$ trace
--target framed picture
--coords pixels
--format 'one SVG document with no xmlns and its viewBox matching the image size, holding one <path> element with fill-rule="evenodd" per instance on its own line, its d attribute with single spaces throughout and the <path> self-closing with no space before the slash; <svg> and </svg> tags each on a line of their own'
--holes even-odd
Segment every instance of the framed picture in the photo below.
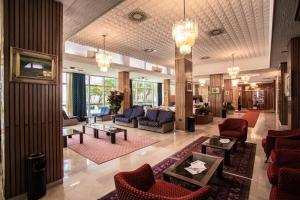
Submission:
<svg viewBox="0 0 300 200">
<path fill-rule="evenodd" d="M 36 83 L 53 84 L 57 84 L 57 63 L 58 61 L 57 56 L 28 50 L 11 47 L 10 57 L 11 61 L 10 72 L 10 81 L 27 82 Z"/>
<path fill-rule="evenodd" d="M 191 92 L 193 92 L 193 83 L 191 81 L 187 81 L 186 84 L 186 91 Z"/>
<path fill-rule="evenodd" d="M 284 76 L 284 93 L 286 97 L 289 97 L 291 94 L 291 82 L 290 75 L 289 73 L 285 73 Z"/>
<path fill-rule="evenodd" d="M 220 94 L 220 87 L 212 87 L 211 90 L 211 94 Z"/>
<path fill-rule="evenodd" d="M 226 96 L 230 95 L 230 91 L 228 90 L 226 90 L 225 93 Z"/>
</svg>

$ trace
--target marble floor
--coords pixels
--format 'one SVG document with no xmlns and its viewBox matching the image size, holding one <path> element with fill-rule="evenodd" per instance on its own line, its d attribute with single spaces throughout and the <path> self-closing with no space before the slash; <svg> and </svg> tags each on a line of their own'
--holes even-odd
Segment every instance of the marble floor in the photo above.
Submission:
<svg viewBox="0 0 300 200">
<path fill-rule="evenodd" d="M 68 148 L 64 148 L 64 183 L 53 187 L 49 189 L 46 196 L 41 199 L 45 200 L 52 199 L 58 200 L 63 199 L 69 200 L 97 199 L 114 190 L 114 185 L 113 176 L 120 171 L 132 170 L 140 166 L 146 162 L 153 166 L 195 140 L 201 136 L 218 134 L 218 128 L 217 124 L 221 122 L 222 118 L 215 118 L 213 124 L 196 126 L 196 131 L 192 133 L 177 131 L 173 133 L 165 134 L 154 133 L 137 129 L 128 128 L 128 132 L 160 140 L 158 143 L 105 163 L 98 165 L 86 159 Z M 249 142 L 257 143 L 256 155 L 253 175 L 249 198 L 251 200 L 263 200 L 268 199 L 269 195 L 270 187 L 266 174 L 267 164 L 264 163 L 265 158 L 261 144 L 261 138 L 265 136 L 268 129 L 284 129 L 284 127 L 280 127 L 277 118 L 274 113 L 261 113 L 257 122 L 255 128 L 249 128 L 248 139 Z M 235 114 L 230 117 L 238 117 L 243 114 Z M 80 130 L 81 126 L 76 127 Z"/>
</svg>

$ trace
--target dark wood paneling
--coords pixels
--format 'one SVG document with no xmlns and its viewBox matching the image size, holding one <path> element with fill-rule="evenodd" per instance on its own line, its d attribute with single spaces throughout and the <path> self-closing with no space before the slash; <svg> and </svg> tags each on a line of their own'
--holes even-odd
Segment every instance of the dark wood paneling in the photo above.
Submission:
<svg viewBox="0 0 300 200">
<path fill-rule="evenodd" d="M 300 37 L 299 37 L 291 39 L 289 45 L 288 67 L 289 68 L 291 68 L 287 70 L 291 73 L 291 94 L 290 121 L 290 125 L 292 129 L 295 129 L 300 128 Z"/>
<path fill-rule="evenodd" d="M 63 178 L 63 158 L 61 128 L 61 72 L 63 43 L 62 30 L 63 9 L 62 4 L 53 0 L 4 0 L 4 24 L 5 28 L 4 51 L 4 92 L 5 150 L 5 160 L 4 187 L 5 197 L 9 198 L 26 192 L 25 175 L 26 157 L 31 154 L 38 152 L 42 152 L 46 154 L 47 164 L 47 183 L 53 182 Z M 58 56 L 58 80 L 57 85 L 53 85 L 29 83 L 9 82 L 10 50 L 10 46 L 56 55 Z"/>
<path fill-rule="evenodd" d="M 232 93 L 233 89 L 232 88 L 232 80 L 230 79 L 225 79 L 224 82 L 224 102 L 231 102 L 231 103 L 233 102 Z M 226 92 L 230 92 L 228 93 L 226 95 Z"/>
</svg>

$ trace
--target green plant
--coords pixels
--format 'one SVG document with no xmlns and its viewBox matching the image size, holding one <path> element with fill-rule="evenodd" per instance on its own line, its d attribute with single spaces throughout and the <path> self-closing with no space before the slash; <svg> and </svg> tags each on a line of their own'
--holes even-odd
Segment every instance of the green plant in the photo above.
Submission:
<svg viewBox="0 0 300 200">
<path fill-rule="evenodd" d="M 117 114 L 120 108 L 121 108 L 121 104 L 124 99 L 124 93 L 122 93 L 118 91 L 114 90 L 116 91 L 111 91 L 109 96 L 108 97 L 108 101 L 110 109 L 113 114 Z"/>
<path fill-rule="evenodd" d="M 223 104 L 223 108 L 221 109 L 229 111 L 234 111 L 235 109 L 235 108 L 231 102 L 224 102 Z"/>
<path fill-rule="evenodd" d="M 210 111 L 210 109 L 208 103 L 204 103 L 206 104 L 200 106 L 199 110 L 199 114 L 202 115 L 209 115 Z"/>
</svg>

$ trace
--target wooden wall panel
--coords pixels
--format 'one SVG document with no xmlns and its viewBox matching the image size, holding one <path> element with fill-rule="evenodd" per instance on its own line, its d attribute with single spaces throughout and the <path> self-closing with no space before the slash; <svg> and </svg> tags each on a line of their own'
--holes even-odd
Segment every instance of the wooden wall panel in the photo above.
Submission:
<svg viewBox="0 0 300 200">
<path fill-rule="evenodd" d="M 215 75 L 210 75 L 210 87 L 209 96 L 209 100 L 211 107 L 213 115 L 216 116 L 220 117 L 222 114 L 223 95 L 222 87 L 223 83 L 223 75 L 221 74 L 213 74 Z M 215 87 L 219 87 L 220 89 L 220 93 L 218 94 L 213 94 L 211 93 L 211 89 Z"/>
<path fill-rule="evenodd" d="M 130 86 L 129 72 L 123 71 L 118 73 L 118 77 L 119 91 L 124 93 L 124 99 L 123 101 L 119 112 L 122 113 L 124 113 L 125 109 L 130 107 Z"/>
<path fill-rule="evenodd" d="M 292 129 L 296 129 L 300 128 L 300 37 L 297 37 L 292 39 L 289 43 L 288 64 L 287 68 L 291 76 L 291 94 L 289 111 L 288 115 L 290 116 L 289 119 L 290 122 L 289 125 Z"/>
<path fill-rule="evenodd" d="M 62 4 L 53 0 L 4 0 L 4 24 L 5 28 L 4 51 L 4 110 L 5 132 L 5 156 L 4 187 L 5 198 L 9 198 L 26 192 L 25 175 L 26 157 L 31 154 L 38 152 L 42 152 L 46 154 L 47 164 L 47 183 L 57 181 L 63 178 L 63 162 L 62 139 L 61 131 L 62 127 L 61 114 L 61 73 L 63 42 L 62 34 L 63 14 L 63 8 Z M 10 59 L 10 48 L 11 46 L 54 55 L 58 55 L 58 80 L 56 85 L 11 82 L 9 79 Z"/>
<path fill-rule="evenodd" d="M 232 102 L 233 100 L 233 94 L 232 83 L 231 79 L 225 79 L 224 82 L 224 102 Z"/>
</svg>

